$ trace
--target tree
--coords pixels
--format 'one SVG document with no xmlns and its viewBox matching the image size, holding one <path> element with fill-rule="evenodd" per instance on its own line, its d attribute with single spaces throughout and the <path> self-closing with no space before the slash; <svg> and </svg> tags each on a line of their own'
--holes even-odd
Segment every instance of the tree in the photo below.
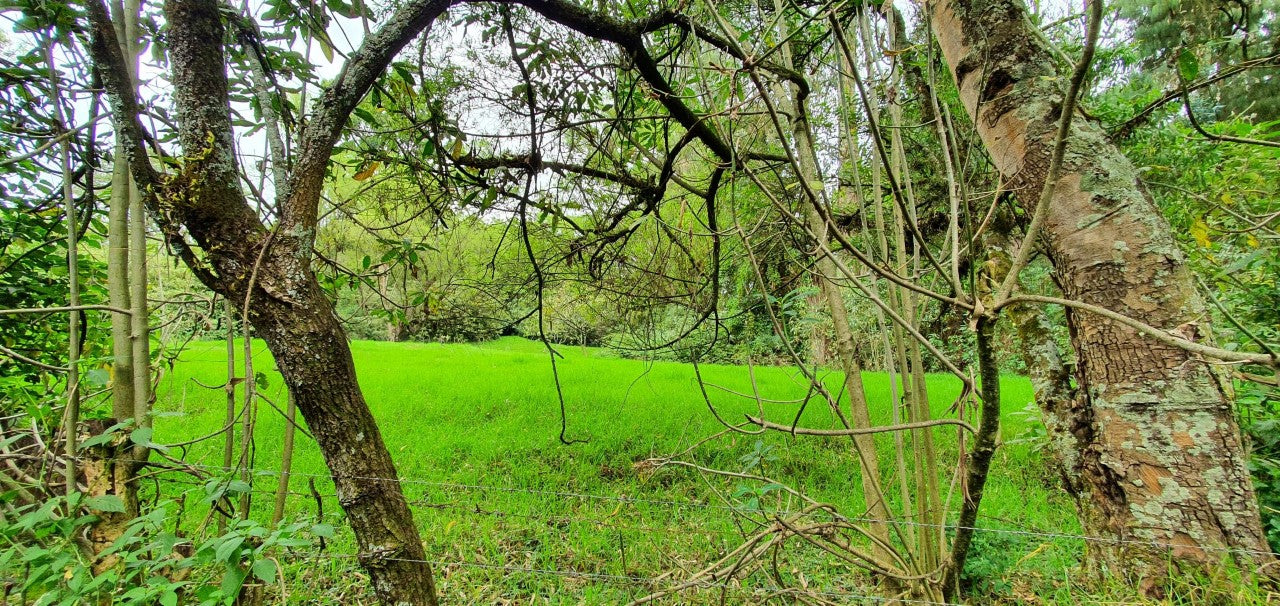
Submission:
<svg viewBox="0 0 1280 606">
<path fill-rule="evenodd" d="M 1098 546 L 1102 562 L 1115 571 L 1134 570 L 1150 585 L 1167 575 L 1166 556 L 1203 567 L 1221 561 L 1224 547 L 1246 569 L 1269 560 L 1230 398 L 1230 387 L 1204 357 L 1186 346 L 1205 336 L 1202 304 L 1169 227 L 1137 179 L 1135 168 L 1092 122 L 1077 116 L 1066 135 L 1060 176 L 1053 184 L 1044 218 L 1043 246 L 1066 296 L 1073 343 L 1079 358 L 1076 376 L 1079 386 L 1064 409 L 1047 412 L 1061 421 L 1054 443 L 1067 468 L 1069 488 L 1077 494 L 1086 533 L 1114 536 L 1122 541 Z M 1062 71 L 1049 44 L 1032 28 L 1018 0 L 940 0 L 930 6 L 932 26 L 967 110 L 1008 189 L 1016 194 L 1030 214 L 1050 175 L 1057 127 L 1064 103 Z M 1102 312 L 1109 311 L 1144 322 L 1170 334 L 1166 339 Z"/>
<path fill-rule="evenodd" d="M 212 0 L 173 0 L 164 4 L 179 143 L 183 151 L 174 169 L 157 170 L 144 147 L 149 139 L 139 119 L 141 112 L 109 12 L 100 0 L 87 2 L 91 41 L 90 50 L 108 92 L 115 127 L 131 172 L 167 242 L 208 288 L 246 306 L 254 330 L 269 344 L 291 393 L 323 452 L 358 542 L 361 562 L 369 572 L 376 595 L 386 603 L 435 604 L 434 583 L 412 515 L 396 480 L 395 467 L 359 388 L 346 338 L 310 267 L 319 198 L 330 154 L 349 113 L 400 49 L 423 30 L 447 3 L 420 1 L 405 5 L 355 53 L 336 82 L 320 97 L 296 148 L 295 162 L 286 183 L 277 183 L 278 217 L 268 229 L 242 194 L 231 121 L 222 8 Z"/>
<path fill-rule="evenodd" d="M 792 61 L 790 43 L 744 52 L 731 26 L 702 27 L 697 20 L 722 21 L 721 8 L 658 11 L 625 20 L 635 8 L 588 8 L 561 0 L 520 0 L 527 11 L 617 52 L 619 73 L 636 105 L 600 111 L 606 139 L 622 132 L 625 143 L 592 144 L 581 162 L 544 159 L 546 131 L 589 139 L 594 133 L 546 124 L 564 98 L 547 102 L 547 84 L 533 77 L 554 53 L 547 42 L 517 44 L 509 5 L 499 2 L 490 35 L 505 34 L 520 81 L 507 100 L 510 115 L 528 119 L 528 152 L 478 157 L 458 136 L 438 158 L 442 181 L 458 178 L 471 203 L 479 188 L 513 201 L 513 221 L 533 269 L 541 312 L 547 268 L 530 242 L 529 216 L 534 210 L 572 224 L 569 214 L 531 192 L 547 171 L 609 183 L 620 190 L 605 210 L 573 227 L 581 233 L 560 262 L 587 257 L 588 275 L 639 231 L 640 219 L 659 213 L 671 182 L 701 199 L 710 245 L 684 248 L 681 271 L 708 280 L 676 290 L 697 309 L 694 327 L 719 312 L 721 186 L 744 174 L 817 251 L 824 303 L 836 314 L 846 305 L 839 285 L 850 285 L 894 321 L 899 361 L 910 375 L 911 422 L 887 429 L 914 432 L 928 451 L 926 430 L 957 420 L 931 421 L 923 388 L 923 349 L 973 388 L 972 379 L 917 330 L 918 299 L 973 313 L 984 402 L 952 561 L 927 562 L 905 576 L 936 592 L 940 572 L 952 577 L 962 567 L 987 468 L 997 445 L 999 385 L 992 330 L 1002 307 L 1046 300 L 1001 289 L 985 305 L 960 276 L 959 178 L 948 173 L 950 271 L 943 268 L 920 225 L 901 137 L 885 137 L 861 83 L 857 82 L 873 141 L 873 208 L 892 203 L 897 264 L 892 268 L 882 226 L 880 257 L 862 254 L 832 219 L 819 167 L 823 158 L 805 102 L 812 90 L 804 59 Z M 1151 542 L 1141 548 L 1124 541 L 1105 551 L 1112 563 L 1134 552 L 1150 579 L 1169 544 L 1180 559 L 1208 565 L 1221 548 L 1264 549 L 1226 388 L 1204 360 L 1196 324 L 1200 306 L 1168 229 L 1137 184 L 1132 168 L 1095 126 L 1072 119 L 1058 84 L 1056 58 L 1013 0 L 949 0 L 933 6 L 933 27 L 979 133 L 1009 188 L 1029 207 L 1037 192 L 1053 193 L 1033 208 L 1032 238 L 1043 222 L 1047 253 L 1061 275 L 1076 347 L 1080 354 L 1080 392 L 1053 413 L 1069 427 L 1057 437 L 1091 532 Z M 268 344 L 297 404 L 326 458 L 379 600 L 391 603 L 435 603 L 431 571 L 389 455 L 361 393 L 341 326 L 313 268 L 321 194 L 335 148 L 351 116 L 404 47 L 456 1 L 411 0 L 398 9 L 352 53 L 335 81 L 316 99 L 290 150 L 273 143 L 276 202 L 251 206 L 240 186 L 243 169 L 235 155 L 224 23 L 247 19 L 213 0 L 169 0 L 163 8 L 180 154 L 157 167 L 151 156 L 166 156 L 140 122 L 141 111 L 111 19 L 101 0 L 88 1 L 92 54 L 112 107 L 121 154 L 167 244 L 206 286 L 233 302 Z M 741 66 L 756 88 L 750 109 L 773 127 L 786 156 L 756 151 L 757 136 L 721 126 L 738 118 L 699 97 L 678 59 L 706 57 Z M 827 15 L 835 32 L 846 15 L 802 14 L 780 4 L 772 10 L 797 24 L 795 55 L 807 55 L 831 38 L 821 24 Z M 914 481 L 936 495 L 937 467 L 928 453 Z M 886 304 L 862 273 L 888 282 L 896 303 Z M 851 370 L 858 368 L 845 333 L 839 358 Z M 941 498 L 930 497 L 919 509 L 942 520 Z M 738 93 L 733 75 L 716 82 L 726 99 Z M 269 93 L 257 99 L 270 126 L 275 105 Z M 681 155 L 695 143 L 710 154 L 700 162 Z M 665 157 L 637 144 L 644 135 Z M 762 431 L 789 429 L 757 419 Z M 853 53 L 842 47 L 844 65 L 856 65 Z M 905 126 L 891 108 L 889 129 Z M 788 192 L 805 190 L 798 210 Z M 255 46 L 252 24 L 239 35 Z M 1013 279 L 1026 258 L 1020 253 L 1013 265 Z M 634 115 L 641 105 L 660 116 Z M 868 451 L 874 440 L 853 440 Z M 957 173 L 945 148 L 947 171 Z M 858 272 L 842 260 L 854 255 Z M 951 137 L 939 123 L 939 141 Z"/>
</svg>

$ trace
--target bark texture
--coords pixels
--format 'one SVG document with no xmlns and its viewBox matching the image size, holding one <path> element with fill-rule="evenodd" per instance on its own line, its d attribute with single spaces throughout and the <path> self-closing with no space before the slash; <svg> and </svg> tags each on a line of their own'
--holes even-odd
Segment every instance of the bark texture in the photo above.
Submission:
<svg viewBox="0 0 1280 606">
<path fill-rule="evenodd" d="M 1070 409 L 1049 411 L 1068 430 L 1057 446 L 1068 464 L 1068 479 L 1079 494 L 1085 531 L 1126 541 L 1092 546 L 1111 571 L 1135 570 L 1151 589 L 1168 573 L 1168 560 L 1205 567 L 1231 556 L 1248 569 L 1270 560 L 1226 384 L 1204 360 L 1095 314 L 1069 312 L 1081 397 L 1060 401 Z M 1043 233 L 1043 243 L 1068 298 L 1099 305 L 1195 340 L 1204 317 L 1191 277 L 1164 218 L 1139 183 L 1134 168 L 1096 124 L 1077 116 L 1070 131 L 1063 165 Z M 930 7 L 932 26 L 965 105 L 995 165 L 1024 205 L 1035 204 L 1046 180 L 1068 71 L 1057 63 L 1051 48 L 1030 22 L 1019 0 L 935 0 Z"/>
<path fill-rule="evenodd" d="M 361 563 L 369 571 L 375 594 L 387 604 L 435 604 L 433 577 L 411 513 L 396 478 L 398 474 L 359 387 L 351 354 L 338 320 L 309 268 L 311 234 L 296 231 L 268 234 L 238 189 L 238 171 L 232 152 L 224 58 L 220 45 L 201 41 L 223 39 L 216 3 L 205 0 L 172 0 L 164 5 L 170 28 L 175 106 L 178 110 L 179 137 L 187 157 L 187 173 L 165 186 L 161 211 L 175 214 L 208 256 L 214 277 L 210 286 L 241 302 L 251 290 L 249 318 L 258 336 L 266 341 L 286 382 L 321 449 L 334 480 L 338 498 L 356 535 Z"/>
<path fill-rule="evenodd" d="M 327 161 L 346 114 L 398 50 L 440 13 L 442 3 L 409 2 L 392 16 L 385 28 L 369 37 L 319 104 L 310 125 L 338 125 L 303 138 L 300 157 L 311 159 L 305 172 L 294 172 L 289 192 L 282 195 L 284 218 L 301 217 L 305 220 L 283 221 L 270 233 L 241 193 L 230 118 L 222 20 L 216 0 L 169 0 L 164 6 L 178 136 L 183 153 L 178 171 L 162 175 L 153 168 L 143 147 L 144 131 L 138 119 L 139 110 L 109 17 L 101 0 L 86 1 L 93 37 L 90 51 L 107 90 L 117 133 L 148 208 L 169 244 L 203 283 L 230 300 L 249 304 L 249 320 L 257 335 L 267 342 L 286 383 L 322 451 L 335 482 L 337 494 L 355 534 L 361 563 L 369 573 L 378 601 L 388 604 L 437 604 L 432 574 L 410 510 L 397 481 L 397 472 L 359 387 L 344 332 L 310 269 L 315 224 L 304 219 L 314 214 Z"/>
</svg>

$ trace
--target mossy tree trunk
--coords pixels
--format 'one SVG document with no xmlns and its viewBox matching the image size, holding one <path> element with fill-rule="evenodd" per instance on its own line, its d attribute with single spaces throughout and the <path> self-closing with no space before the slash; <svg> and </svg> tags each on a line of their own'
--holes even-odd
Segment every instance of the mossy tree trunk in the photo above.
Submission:
<svg viewBox="0 0 1280 606">
<path fill-rule="evenodd" d="M 139 119 L 140 107 L 109 15 L 101 0 L 85 1 L 91 28 L 91 53 L 112 106 L 114 127 L 147 207 L 169 245 L 204 284 L 234 302 L 247 302 L 249 324 L 270 348 L 285 381 L 324 456 L 357 543 L 359 560 L 369 574 L 376 598 L 386 604 L 437 604 L 432 572 L 410 510 L 399 485 L 396 469 L 359 387 L 345 335 L 311 268 L 319 200 L 330 155 L 350 112 L 402 47 L 424 30 L 447 5 L 447 1 L 411 0 L 393 13 L 383 27 L 366 37 L 336 80 L 318 100 L 301 134 L 288 184 L 277 184 L 278 221 L 269 231 L 240 190 L 240 167 L 234 152 L 221 7 L 215 0 L 168 0 L 164 6 L 166 32 L 181 168 L 162 175 L 153 167 L 143 144 L 147 137 Z"/>
<path fill-rule="evenodd" d="M 1067 479 L 1080 496 L 1084 532 L 1125 541 L 1091 546 L 1111 571 L 1134 570 L 1149 589 L 1159 586 L 1173 561 L 1199 567 L 1217 564 L 1230 554 L 1247 569 L 1269 559 L 1255 500 L 1227 385 L 1207 361 L 1182 349 L 1143 336 L 1128 327 L 1093 314 L 1068 311 L 1081 397 L 1068 400 L 1070 410 L 1051 411 L 1068 427 L 1057 434 L 1056 447 L 1068 463 Z M 1071 127 L 1063 163 L 1043 232 L 1043 243 L 1067 298 L 1108 308 L 1194 340 L 1203 335 L 1204 314 L 1191 277 L 1166 221 L 1140 184 L 1133 166 L 1093 122 L 1077 116 Z M 1067 73 L 1044 38 L 1033 27 L 1020 0 L 936 0 L 929 5 L 933 29 L 966 108 L 1006 185 L 1027 208 L 1035 204 L 1047 178 Z"/>
</svg>

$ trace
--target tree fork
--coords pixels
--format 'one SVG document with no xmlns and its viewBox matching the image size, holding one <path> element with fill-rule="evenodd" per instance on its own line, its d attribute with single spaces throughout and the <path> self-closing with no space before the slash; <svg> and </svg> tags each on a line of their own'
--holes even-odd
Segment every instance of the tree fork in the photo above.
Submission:
<svg viewBox="0 0 1280 606">
<path fill-rule="evenodd" d="M 378 600 L 387 604 L 437 604 L 432 575 L 413 518 L 397 480 L 397 472 L 359 387 L 346 338 L 309 265 L 314 226 L 304 219 L 314 214 L 325 166 L 340 127 L 350 109 L 403 44 L 425 28 L 442 7 L 442 3 L 409 2 L 378 32 L 369 36 L 317 109 L 299 155 L 308 172 L 295 172 L 284 205 L 284 228 L 265 253 L 271 238 L 238 187 L 238 165 L 234 156 L 221 17 L 215 0 L 168 0 L 165 7 L 179 141 L 185 153 L 182 174 L 163 180 L 151 165 L 141 144 L 146 134 L 138 119 L 139 109 L 110 18 L 101 0 L 86 1 L 92 35 L 91 52 L 107 88 L 117 134 L 123 140 L 133 175 L 145 195 L 146 202 L 168 238 L 181 238 L 182 227 L 207 255 L 202 262 L 180 240 L 175 247 L 200 280 L 223 296 L 243 301 L 251 281 L 255 285 L 248 319 L 273 352 L 279 368 L 326 459 Z M 255 267 L 256 281 L 246 279 L 249 269 Z"/>
</svg>

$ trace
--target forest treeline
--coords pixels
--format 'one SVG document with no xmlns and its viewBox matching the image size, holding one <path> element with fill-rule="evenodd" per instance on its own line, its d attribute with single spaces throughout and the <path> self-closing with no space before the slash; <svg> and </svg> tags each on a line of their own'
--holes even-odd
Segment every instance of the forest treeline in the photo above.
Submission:
<svg viewBox="0 0 1280 606">
<path fill-rule="evenodd" d="M 285 519 L 289 456 L 270 516 L 252 509 L 254 423 L 259 414 L 287 417 L 286 449 L 312 439 L 323 454 L 373 595 L 381 603 L 437 604 L 433 561 L 354 369 L 350 339 L 472 343 L 515 334 L 542 343 L 557 386 L 563 448 L 571 448 L 556 348 L 601 347 L 634 359 L 790 367 L 809 392 L 789 423 L 764 418 L 765 395 L 737 394 L 761 407 L 707 441 L 766 434 L 836 442 L 861 488 L 854 511 L 811 500 L 795 518 L 770 521 L 636 602 L 658 600 L 728 577 L 806 602 L 819 597 L 758 566 L 786 544 L 813 544 L 866 574 L 866 585 L 887 598 L 940 603 L 966 599 L 962 578 L 1000 439 L 1002 372 L 1031 377 L 1049 465 L 1094 543 L 1079 564 L 1095 578 L 1125 578 L 1138 598 L 1185 599 L 1225 577 L 1268 590 L 1280 541 L 1280 428 L 1276 394 L 1280 339 L 1280 8 L 1271 2 L 1132 1 L 1027 7 L 1021 0 L 636 2 L 434 0 L 223 3 L 212 0 L 21 1 L 0 10 L 12 29 L 0 51 L 0 215 L 0 416 L 6 579 L 46 604 L 124 595 L 140 603 L 257 603 L 277 575 L 265 562 L 301 542 L 307 523 Z M 226 425 L 210 436 L 156 436 L 157 387 L 194 339 L 227 341 Z M 177 500 L 182 474 L 198 479 L 207 516 L 196 528 L 167 527 L 163 504 Z M 254 366 L 252 339 L 266 342 L 289 395 L 277 403 L 265 392 L 269 369 Z M 221 473 L 208 473 L 183 458 L 192 439 L 222 442 Z M 951 374 L 964 388 L 944 414 L 932 407 L 927 373 Z M 889 373 L 892 399 L 869 399 L 862 371 Z M 803 427 L 805 406 L 829 408 L 833 427 Z"/>
</svg>

